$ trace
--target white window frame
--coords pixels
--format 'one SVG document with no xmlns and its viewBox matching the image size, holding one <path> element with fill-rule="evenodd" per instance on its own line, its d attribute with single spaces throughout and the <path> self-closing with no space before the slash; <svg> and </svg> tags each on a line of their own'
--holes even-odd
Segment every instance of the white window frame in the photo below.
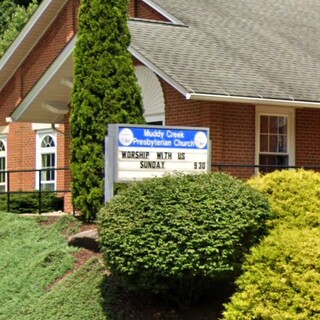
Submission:
<svg viewBox="0 0 320 320">
<path fill-rule="evenodd" d="M 256 140 L 255 163 L 259 166 L 260 144 L 260 116 L 272 116 L 287 117 L 288 121 L 287 128 L 288 126 L 287 137 L 287 143 L 288 153 L 287 151 L 289 157 L 288 162 L 288 166 L 295 166 L 295 153 L 296 155 L 295 146 L 295 108 L 280 107 L 270 106 L 256 106 Z"/>
<path fill-rule="evenodd" d="M 4 151 L 0 151 L 0 158 L 4 158 L 5 160 L 5 166 L 4 170 L 7 170 L 8 165 L 8 161 L 7 142 L 7 137 L 5 136 L 0 136 L 0 140 L 4 145 L 5 150 Z M 0 181 L 0 186 L 5 186 L 4 191 L 7 191 L 7 175 L 5 175 L 5 181 L 3 182 Z"/>
<path fill-rule="evenodd" d="M 36 168 L 38 169 L 42 169 L 42 155 L 45 154 L 49 154 L 54 153 L 55 157 L 55 165 L 54 167 L 56 170 L 57 166 L 57 133 L 52 130 L 46 130 L 44 131 L 37 131 L 36 140 Z M 41 145 L 43 140 L 46 136 L 50 136 L 53 140 L 55 146 L 50 148 L 42 148 Z M 52 184 L 52 182 L 54 186 L 53 190 L 55 191 L 57 188 L 57 171 L 55 171 L 55 173 L 54 180 L 51 180 L 46 182 L 41 179 L 41 184 Z M 39 173 L 37 170 L 36 177 L 36 185 L 35 187 L 37 191 L 39 188 Z M 40 189 L 44 190 L 46 189 L 42 188 Z"/>
</svg>

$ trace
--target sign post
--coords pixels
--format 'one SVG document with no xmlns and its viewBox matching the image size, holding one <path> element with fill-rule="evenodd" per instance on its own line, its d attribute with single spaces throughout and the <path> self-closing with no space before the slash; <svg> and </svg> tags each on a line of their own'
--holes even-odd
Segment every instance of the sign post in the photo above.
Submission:
<svg viewBox="0 0 320 320">
<path fill-rule="evenodd" d="M 211 170 L 210 159 L 210 152 L 209 129 L 205 128 L 183 127 L 170 127 L 139 125 L 112 124 L 108 126 L 109 133 L 106 139 L 106 183 L 105 198 L 106 202 L 110 200 L 110 192 L 113 192 L 110 183 L 117 182 L 125 182 L 142 180 L 146 178 L 159 177 L 166 173 L 182 172 L 185 173 L 196 173 L 207 172 Z"/>
</svg>

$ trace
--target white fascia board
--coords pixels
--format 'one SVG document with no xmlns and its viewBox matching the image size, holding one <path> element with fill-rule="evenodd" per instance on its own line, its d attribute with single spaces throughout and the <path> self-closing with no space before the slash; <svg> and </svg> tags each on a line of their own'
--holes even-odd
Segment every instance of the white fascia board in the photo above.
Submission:
<svg viewBox="0 0 320 320">
<path fill-rule="evenodd" d="M 47 85 L 64 63 L 73 53 L 77 37 L 76 35 L 75 35 L 58 57 L 51 65 L 41 78 L 39 80 L 33 88 L 27 95 L 17 108 L 13 112 L 10 117 L 11 117 L 12 121 L 18 121 L 22 114 L 27 110 L 30 105 Z"/>
<path fill-rule="evenodd" d="M 197 100 L 215 101 L 226 102 L 233 102 L 250 104 L 263 105 L 273 105 L 302 108 L 313 108 L 320 109 L 320 101 L 318 102 L 299 101 L 291 100 L 268 99 L 264 98 L 241 97 L 235 96 L 216 95 L 210 94 L 206 94 L 188 93 L 185 95 L 186 99 Z"/>
<path fill-rule="evenodd" d="M 170 21 L 175 24 L 184 25 L 184 23 L 183 23 L 174 16 L 167 11 L 165 10 L 157 4 L 155 3 L 151 0 L 141 0 L 156 11 L 158 12 Z"/>
<path fill-rule="evenodd" d="M 134 48 L 130 45 L 128 49 L 130 53 L 152 71 L 169 84 L 173 87 L 183 95 L 185 96 L 189 93 L 188 92 L 184 87 L 174 80 L 167 74 L 161 70 L 150 61 L 141 54 Z"/>
</svg>

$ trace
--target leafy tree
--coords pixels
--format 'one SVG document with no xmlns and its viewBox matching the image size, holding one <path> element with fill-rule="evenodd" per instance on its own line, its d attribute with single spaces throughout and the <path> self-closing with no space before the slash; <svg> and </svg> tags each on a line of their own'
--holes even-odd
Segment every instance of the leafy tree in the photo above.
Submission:
<svg viewBox="0 0 320 320">
<path fill-rule="evenodd" d="M 127 24 L 127 12 L 128 0 L 83 0 L 80 9 L 78 41 L 75 50 L 75 75 L 72 99 L 71 125 L 72 145 L 72 167 L 73 182 L 72 189 L 75 207 L 82 212 L 83 216 L 88 220 L 94 219 L 96 214 L 103 204 L 104 192 L 104 139 L 107 133 L 107 127 L 109 123 L 143 123 L 142 100 L 133 67 L 131 56 L 127 50 L 130 42 L 130 36 Z"/>
<path fill-rule="evenodd" d="M 33 0 L 14 0 L 15 3 L 19 5 L 24 5 L 22 6 L 28 7 L 29 5 L 32 1 Z"/>
<path fill-rule="evenodd" d="M 13 0 L 5 0 L 0 3 L 0 59 L 17 36 L 27 22 L 38 7 L 37 1 L 33 0 L 26 9 L 24 6 L 14 4 Z"/>
<path fill-rule="evenodd" d="M 16 6 L 14 2 L 11 1 L 13 0 L 2 0 L 4 1 L 0 2 L 0 36 L 3 35 L 3 34 L 8 27 L 8 23 L 10 22 L 12 16 L 16 9 Z"/>
</svg>

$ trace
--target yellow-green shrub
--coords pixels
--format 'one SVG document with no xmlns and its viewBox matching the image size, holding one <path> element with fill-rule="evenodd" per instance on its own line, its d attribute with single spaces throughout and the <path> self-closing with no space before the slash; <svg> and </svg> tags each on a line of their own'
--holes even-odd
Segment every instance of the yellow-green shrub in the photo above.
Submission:
<svg viewBox="0 0 320 320">
<path fill-rule="evenodd" d="M 303 320 L 320 319 L 320 229 L 279 226 L 254 249 L 244 265 L 244 273 L 237 282 L 239 289 L 227 306 L 224 315 L 224 320 L 255 320 L 259 319 L 282 320 Z"/>
<path fill-rule="evenodd" d="M 320 319 L 320 185 L 320 174 L 311 171 L 300 170 L 276 172 L 255 178 L 248 183 L 252 186 L 267 195 L 277 218 L 274 224 L 274 228 L 271 232 L 248 256 L 244 265 L 244 274 L 237 280 L 238 289 L 226 307 L 224 314 L 224 320 L 306 320 Z"/>
<path fill-rule="evenodd" d="M 274 211 L 277 218 L 283 222 L 283 219 L 295 219 L 290 222 L 299 225 L 320 226 L 320 173 L 299 169 L 301 170 L 290 170 L 276 171 L 270 174 L 256 177 L 249 181 L 250 185 L 267 196 Z"/>
</svg>

